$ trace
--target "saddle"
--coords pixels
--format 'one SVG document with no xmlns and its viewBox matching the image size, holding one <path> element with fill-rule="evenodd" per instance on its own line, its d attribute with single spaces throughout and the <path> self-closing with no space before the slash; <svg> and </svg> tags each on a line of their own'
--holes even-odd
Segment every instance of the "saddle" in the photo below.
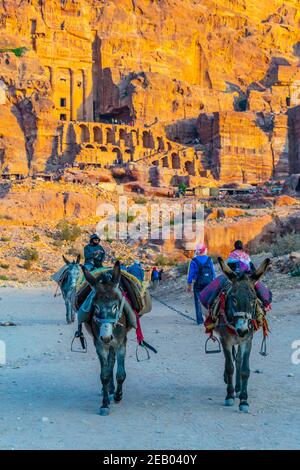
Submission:
<svg viewBox="0 0 300 470">
<path fill-rule="evenodd" d="M 137 278 L 126 271 L 121 270 L 121 274 L 120 287 L 121 291 L 125 293 L 133 309 L 141 316 L 151 311 L 152 307 L 152 300 L 146 283 L 141 283 Z M 75 309 L 78 311 L 91 292 L 92 288 L 83 277 L 78 288 L 75 298 Z M 92 271 L 93 276 L 99 281 L 112 273 L 112 268 L 102 268 Z"/>
</svg>

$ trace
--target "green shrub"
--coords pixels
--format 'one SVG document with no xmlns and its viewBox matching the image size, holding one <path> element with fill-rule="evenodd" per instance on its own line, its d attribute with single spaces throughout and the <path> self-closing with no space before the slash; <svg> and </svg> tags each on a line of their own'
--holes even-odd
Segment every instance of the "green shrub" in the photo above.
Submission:
<svg viewBox="0 0 300 470">
<path fill-rule="evenodd" d="M 7 52 L 11 52 L 17 56 L 18 57 L 20 57 L 24 55 L 27 50 L 27 48 L 25 47 L 21 47 L 17 48 L 12 48 L 0 49 L 1 54 L 2 53 Z"/>
<path fill-rule="evenodd" d="M 140 196 L 135 198 L 134 197 L 134 201 L 137 205 L 138 204 L 144 205 L 147 204 L 147 198 Z"/>
<path fill-rule="evenodd" d="M 9 280 L 9 278 L 8 277 L 4 275 L 0 275 L 0 280 L 5 281 Z"/>
<path fill-rule="evenodd" d="M 32 261 L 28 260 L 23 264 L 23 268 L 27 270 L 30 270 L 32 267 Z"/>
<path fill-rule="evenodd" d="M 30 262 L 34 261 L 38 261 L 39 257 L 37 250 L 34 248 L 26 248 L 23 256 L 26 261 Z"/>
<path fill-rule="evenodd" d="M 57 234 L 57 239 L 69 242 L 74 242 L 81 235 L 81 231 L 80 227 L 74 224 L 72 224 L 65 220 L 63 220 L 58 223 L 57 227 L 56 227 L 58 231 Z"/>
<path fill-rule="evenodd" d="M 172 258 L 165 257 L 163 254 L 158 254 L 155 260 L 155 264 L 159 265 L 160 266 L 172 266 L 177 264 L 176 260 Z"/>
<path fill-rule="evenodd" d="M 37 241 L 36 242 L 40 241 L 40 236 L 37 234 L 33 236 L 33 241 Z"/>
<path fill-rule="evenodd" d="M 2 242 L 9 242 L 11 239 L 8 237 L 1 237 L 0 240 Z"/>
<path fill-rule="evenodd" d="M 291 252 L 300 250 L 300 234 L 295 232 L 291 232 L 282 236 L 277 235 L 272 243 L 263 242 L 255 244 L 255 243 L 250 245 L 250 248 L 253 253 L 257 253 L 270 252 L 275 256 L 281 256 L 287 254 Z"/>
</svg>

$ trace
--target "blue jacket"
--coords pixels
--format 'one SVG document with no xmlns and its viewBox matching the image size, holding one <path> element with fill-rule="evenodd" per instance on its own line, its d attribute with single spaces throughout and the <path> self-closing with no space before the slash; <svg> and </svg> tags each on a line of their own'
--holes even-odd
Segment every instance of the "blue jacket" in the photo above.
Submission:
<svg viewBox="0 0 300 470">
<path fill-rule="evenodd" d="M 101 267 L 105 257 L 105 252 L 102 246 L 100 245 L 95 245 L 89 244 L 85 246 L 84 250 L 85 264 L 91 268 L 96 268 Z"/>
<path fill-rule="evenodd" d="M 188 284 L 190 284 L 194 281 L 196 281 L 199 269 L 196 263 L 192 260 L 191 260 L 189 268 L 188 277 L 188 281 L 187 279 Z M 206 260 L 210 259 L 210 261 L 212 272 L 213 280 L 214 278 L 215 280 L 216 276 L 214 265 L 211 258 L 206 255 L 201 255 L 203 256 L 196 256 L 197 260 L 203 265 L 208 261 Z"/>
<path fill-rule="evenodd" d="M 127 271 L 134 276 L 140 281 L 142 282 L 144 279 L 144 271 L 141 267 L 141 266 L 135 263 L 133 264 L 127 268 Z"/>
</svg>

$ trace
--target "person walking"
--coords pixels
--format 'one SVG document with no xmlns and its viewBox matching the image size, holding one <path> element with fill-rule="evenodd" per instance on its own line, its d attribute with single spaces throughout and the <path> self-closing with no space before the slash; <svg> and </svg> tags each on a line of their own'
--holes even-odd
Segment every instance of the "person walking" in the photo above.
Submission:
<svg viewBox="0 0 300 470">
<path fill-rule="evenodd" d="M 213 262 L 211 258 L 207 254 L 207 249 L 205 244 L 197 244 L 195 251 L 195 255 L 190 263 L 187 281 L 187 291 L 191 292 L 193 288 L 195 308 L 197 324 L 200 325 L 204 322 L 203 318 L 202 309 L 200 301 L 200 295 L 201 291 L 215 279 L 216 275 Z"/>
<path fill-rule="evenodd" d="M 159 272 L 156 267 L 153 267 L 151 275 L 152 288 L 155 290 L 157 287 L 159 283 Z"/>
</svg>

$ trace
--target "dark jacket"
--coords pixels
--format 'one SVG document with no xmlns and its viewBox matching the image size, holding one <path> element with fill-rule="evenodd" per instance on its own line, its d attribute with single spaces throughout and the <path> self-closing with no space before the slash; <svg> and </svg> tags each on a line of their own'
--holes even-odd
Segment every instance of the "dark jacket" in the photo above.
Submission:
<svg viewBox="0 0 300 470">
<path fill-rule="evenodd" d="M 87 244 L 84 249 L 85 265 L 86 265 L 88 269 L 92 269 L 102 267 L 102 264 L 105 258 L 105 251 L 101 245 L 97 245 Z"/>
</svg>

